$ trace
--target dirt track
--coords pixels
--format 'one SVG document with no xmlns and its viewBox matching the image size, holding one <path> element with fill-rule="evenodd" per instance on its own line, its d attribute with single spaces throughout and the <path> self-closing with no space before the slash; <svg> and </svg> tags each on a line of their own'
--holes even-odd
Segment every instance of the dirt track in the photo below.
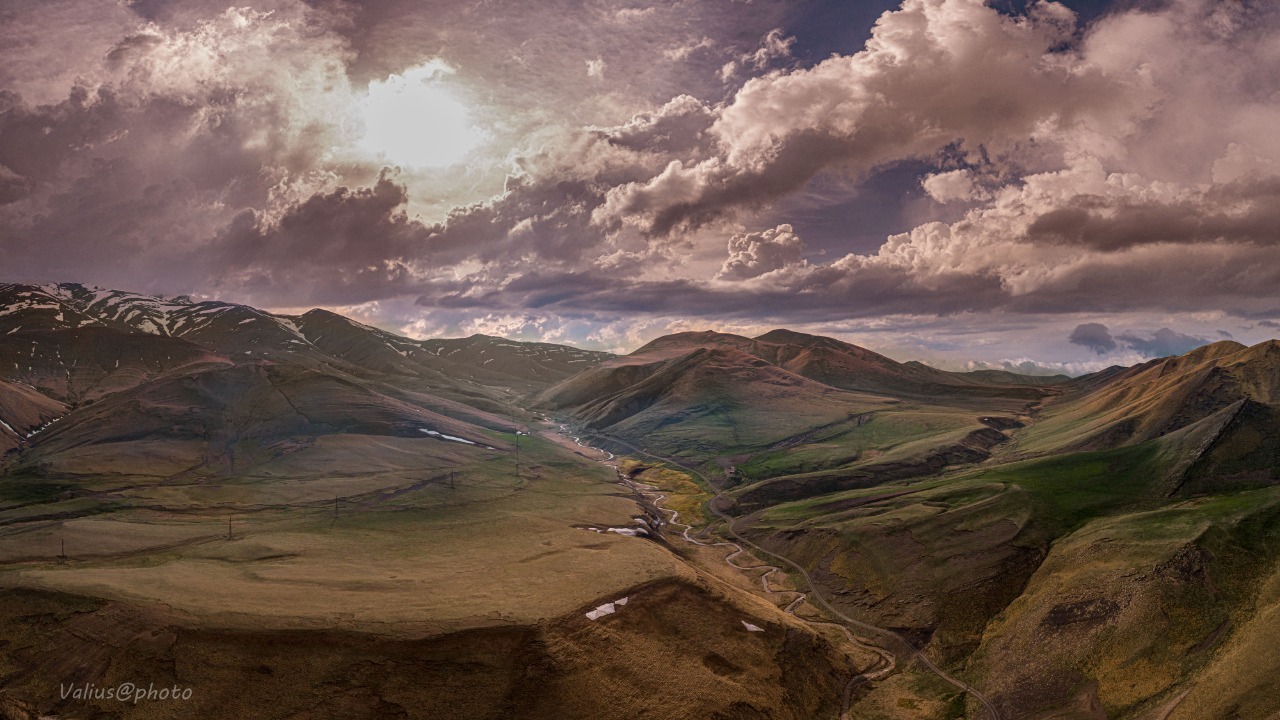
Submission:
<svg viewBox="0 0 1280 720">
<path fill-rule="evenodd" d="M 855 639 L 851 630 L 857 630 L 881 640 L 885 646 L 896 646 L 900 653 L 918 661 L 930 671 L 949 684 L 970 695 L 982 705 L 993 720 L 1001 720 L 1001 716 L 993 704 L 974 687 L 942 670 L 923 653 L 899 634 L 849 617 L 834 608 L 821 594 L 808 571 L 794 561 L 766 550 L 740 535 L 734 527 L 732 518 L 716 507 L 715 502 L 723 493 L 699 472 L 610 436 L 609 441 L 628 448 L 637 454 L 656 460 L 697 477 L 715 495 L 707 506 L 724 524 L 724 529 L 736 542 L 701 542 L 690 536 L 690 526 L 677 522 L 678 512 L 665 508 L 660 509 L 672 513 L 667 525 L 681 525 L 685 528 L 680 534 L 685 541 L 702 546 L 728 546 L 736 549 L 724 558 L 726 563 L 740 570 L 769 568 L 761 578 L 765 592 L 776 592 L 768 588 L 767 577 L 782 567 L 767 565 L 745 567 L 734 564 L 731 559 L 744 552 L 744 545 L 761 556 L 774 559 L 798 573 L 804 580 L 810 593 L 801 593 L 786 609 L 790 614 L 801 599 L 811 602 L 841 622 L 836 625 L 843 630 L 848 638 L 858 646 L 879 653 L 888 658 L 888 666 L 855 677 L 846 690 L 841 715 L 842 719 L 848 717 L 848 700 L 851 689 L 861 682 L 868 682 L 888 674 L 896 665 L 893 651 L 883 646 L 869 644 Z M 575 436 L 573 441 L 579 446 L 603 453 L 609 458 L 601 461 L 615 468 L 613 453 L 584 444 Z M 638 491 L 655 491 L 651 487 L 630 483 Z M 656 503 L 666 496 L 659 495 L 651 498 Z M 798 618 L 815 625 L 828 624 Z M 561 430 L 567 433 L 567 429 L 561 424 Z"/>
</svg>

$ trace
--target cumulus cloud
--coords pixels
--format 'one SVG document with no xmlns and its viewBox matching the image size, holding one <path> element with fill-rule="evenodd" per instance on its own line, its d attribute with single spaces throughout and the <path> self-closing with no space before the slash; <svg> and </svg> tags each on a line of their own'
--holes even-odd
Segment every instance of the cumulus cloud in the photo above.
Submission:
<svg viewBox="0 0 1280 720">
<path fill-rule="evenodd" d="M 963 368 L 967 371 L 997 370 L 1025 375 L 1042 377 L 1064 375 L 1073 376 L 1099 369 L 1083 364 L 1042 362 L 1024 358 L 1018 359 L 1007 359 L 996 362 L 976 361 L 969 361 Z"/>
<path fill-rule="evenodd" d="M 1068 339 L 1071 343 L 1085 347 L 1101 355 L 1114 351 L 1117 347 L 1117 343 L 1106 325 L 1099 323 L 1085 323 L 1077 326 L 1072 332 Z"/>
<path fill-rule="evenodd" d="M 689 95 L 679 95 L 656 110 L 639 113 L 621 125 L 595 129 L 598 135 L 612 145 L 633 150 L 663 153 L 695 153 L 706 138 L 706 134 L 715 119 L 714 111 L 705 103 Z"/>
<path fill-rule="evenodd" d="M 636 227 L 655 236 L 674 234 L 798 191 L 816 173 L 836 171 L 860 175 L 906 158 L 959 158 L 966 167 L 932 173 L 921 184 L 933 201 L 977 203 L 958 222 L 926 223 L 889 239 L 874 255 L 852 255 L 790 276 L 798 292 L 820 277 L 851 288 L 896 275 L 899 299 L 960 284 L 982 289 L 974 300 L 1026 312 L 1098 310 L 1185 310 L 1208 306 L 1246 315 L 1273 310 L 1279 244 L 1275 168 L 1280 148 L 1263 118 L 1277 119 L 1266 75 L 1280 69 L 1280 58 L 1268 50 L 1280 36 L 1280 12 L 1271 6 L 1178 0 L 1157 11 L 1114 12 L 1092 25 L 1077 42 L 1072 14 L 1056 2 L 1038 3 L 1024 18 L 1002 15 L 977 0 L 907 0 L 900 11 L 882 16 L 865 51 L 808 68 L 751 79 L 720 113 L 710 131 L 721 152 L 699 160 L 674 159 L 650 179 L 614 187 L 592 217 L 601 228 Z M 946 310 L 947 293 L 926 296 L 922 308 Z"/>
<path fill-rule="evenodd" d="M 1111 72 L 1074 54 L 1054 51 L 1071 40 L 1074 24 L 1071 11 L 1053 2 L 1036 3 L 1028 16 L 1016 18 L 1002 15 L 979 0 L 906 0 L 900 10 L 882 15 L 865 50 L 854 55 L 834 57 L 808 69 L 771 74 L 748 81 L 720 115 L 713 129 L 724 155 L 691 165 L 674 164 L 649 181 L 614 189 L 601 223 L 632 221 L 660 234 L 793 192 L 819 172 L 832 168 L 860 176 L 881 164 L 914 157 L 928 157 L 955 143 L 967 152 L 1012 153 L 1025 144 L 1095 136 L 1101 128 L 1121 135 L 1134 128 L 1154 96 L 1149 79 L 1127 67 Z"/>
<path fill-rule="evenodd" d="M 803 248 L 802 240 L 795 234 L 791 225 L 784 224 L 771 229 L 752 233 L 739 233 L 732 236 L 728 242 L 728 257 L 716 277 L 725 280 L 745 280 L 788 267 L 800 265 Z"/>
<path fill-rule="evenodd" d="M 796 37 L 786 35 L 781 28 L 774 28 L 767 33 L 756 50 L 752 52 L 746 53 L 722 66 L 718 74 L 722 81 L 727 81 L 739 72 L 739 68 L 749 68 L 759 71 L 768 67 L 776 61 L 791 57 L 792 49 L 796 41 Z"/>
<path fill-rule="evenodd" d="M 982 199 L 982 195 L 975 183 L 972 171 L 965 169 L 959 169 L 928 175 L 922 182 L 922 187 L 931 198 L 940 203 L 944 203 Z"/>
<path fill-rule="evenodd" d="M 662 54 L 668 59 L 679 62 L 685 60 L 698 51 L 714 48 L 716 43 L 710 37 L 704 36 L 695 41 L 692 40 L 686 43 L 665 49 Z"/>
<path fill-rule="evenodd" d="M 475 258 L 515 266 L 543 254 L 556 263 L 596 246 L 619 251 L 584 221 L 610 185 L 650 176 L 675 152 L 692 151 L 713 119 L 706 105 L 665 87 L 698 88 L 688 80 L 697 67 L 674 71 L 649 59 L 669 38 L 644 32 L 620 40 L 590 24 L 643 23 L 677 17 L 667 8 L 636 9 L 605 18 L 551 10 L 547 3 L 513 12 L 460 17 L 456 7 L 423 14 L 422 0 L 314 3 L 268 0 L 251 9 L 221 7 L 196 0 L 171 3 L 48 2 L 7 12 L 0 38 L 0 238 L 8 279 L 69 279 L 172 292 L 194 291 L 186 283 L 215 282 L 219 291 L 250 301 L 263 286 L 276 287 L 277 297 L 289 292 L 288 277 L 300 278 L 300 296 L 318 286 L 292 270 L 292 257 L 263 249 L 236 263 L 217 250 L 250 229 L 260 240 L 299 250 L 304 242 L 281 230 L 344 187 L 353 199 L 366 188 L 377 197 L 380 160 L 359 152 L 359 112 L 365 84 L 439 58 L 424 52 L 447 36 L 457 77 L 483 88 L 486 103 L 474 106 L 476 123 L 495 123 L 498 145 L 483 159 L 491 165 L 401 176 L 403 228 L 433 240 L 410 253 L 398 243 L 367 242 L 369 267 L 395 266 L 432 248 L 436 272 Z M 724 13 L 717 2 L 693 2 L 677 18 L 702 32 L 695 45 L 739 53 L 745 43 L 711 37 Z M 316 228 L 317 256 L 346 262 L 330 252 L 347 228 L 367 223 L 367 203 L 349 202 L 335 207 L 359 217 L 332 217 L 334 229 Z M 594 73 L 627 72 L 628 82 L 604 95 L 583 83 L 564 84 L 569 61 Z M 227 263 L 169 273 L 172 257 L 192 252 Z M 740 27 L 765 29 L 776 21 L 782 2 L 764 0 L 758 18 L 740 19 Z M 544 35 L 601 39 L 578 46 L 538 42 Z M 379 292 L 370 277 L 366 292 L 390 295 L 403 291 L 395 273 Z M 583 128 L 564 123 L 598 116 L 612 121 Z M 340 274 L 370 274 L 367 267 L 347 266 Z M 491 50 L 518 48 L 516 56 Z"/>
</svg>

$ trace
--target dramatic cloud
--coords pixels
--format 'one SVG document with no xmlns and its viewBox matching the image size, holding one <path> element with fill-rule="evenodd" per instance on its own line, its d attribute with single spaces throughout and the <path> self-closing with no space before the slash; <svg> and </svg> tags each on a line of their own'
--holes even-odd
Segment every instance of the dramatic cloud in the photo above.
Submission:
<svg viewBox="0 0 1280 720">
<path fill-rule="evenodd" d="M 329 193 L 319 193 L 291 208 L 275 222 L 248 210 L 236 217 L 211 248 L 207 266 L 221 269 L 223 273 L 259 293 L 275 295 L 284 300 L 292 293 L 296 299 L 308 302 L 355 304 L 385 296 L 389 287 L 402 293 L 414 290 L 416 262 L 426 255 L 428 229 L 405 215 L 406 189 L 383 177 L 371 188 L 351 190 L 342 186 Z"/>
<path fill-rule="evenodd" d="M 1280 108 L 1280 5 L 1256 1 L 1171 0 L 1112 4 L 1085 28 L 1076 23 L 1071 0 L 1030 2 L 1024 12 L 1002 12 L 981 0 L 887 0 L 869 39 L 833 55 L 804 45 L 821 18 L 792 0 L 694 0 L 630 7 L 608 0 L 478 3 L 435 0 L 260 0 L 242 8 L 200 0 L 50 1 L 0 9 L 0 280 L 73 280 L 155 292 L 205 294 L 281 307 L 317 304 L 357 309 L 366 320 L 419 333 L 480 329 L 614 345 L 671 327 L 799 325 L 860 331 L 889 317 L 918 329 L 874 336 L 908 354 L 983 352 L 989 363 L 1055 353 L 1073 366 L 1178 351 L 1226 329 L 1246 341 L 1273 327 L 1280 310 Z M 1014 326 L 1037 338 L 1035 351 L 978 345 Z M 466 148 L 448 146 L 428 107 L 447 97 L 452 137 L 467 138 Z M 947 323 L 963 315 L 973 332 L 940 340 Z M 1120 328 L 1180 328 L 1115 334 L 1090 316 Z"/>
<path fill-rule="evenodd" d="M 1141 245 L 1158 243 L 1175 244 L 1210 243 L 1222 241 L 1263 245 L 1279 245 L 1280 238 L 1280 178 L 1270 178 L 1264 181 L 1238 182 L 1214 186 L 1204 191 L 1188 190 L 1167 199 L 1134 193 L 1081 194 L 1067 200 L 1063 206 L 1040 215 L 1026 228 L 1027 239 L 1033 242 L 1074 245 L 1094 250 L 1113 252 Z"/>
<path fill-rule="evenodd" d="M 692 165 L 676 162 L 647 182 L 616 188 L 599 220 L 605 224 L 631 220 L 658 234 L 706 222 L 735 208 L 756 206 L 797 189 L 819 172 L 832 168 L 859 176 L 884 163 L 932 155 L 956 143 L 963 153 L 1008 153 L 1037 140 L 1054 144 L 1073 138 L 1093 138 L 1101 127 L 1120 134 L 1132 130 L 1155 95 L 1148 79 L 1134 72 L 1111 72 L 1072 53 L 1053 50 L 1070 41 L 1074 26 L 1072 13 L 1057 3 L 1035 3 L 1028 17 L 1005 17 L 978 0 L 906 0 L 900 10 L 881 17 L 865 50 L 853 56 L 831 58 L 812 68 L 750 79 L 721 114 L 713 130 L 724 154 Z"/>
<path fill-rule="evenodd" d="M 30 181 L 4 166 L 0 164 L 0 204 L 5 204 L 17 201 L 28 194 L 31 188 Z"/>
<path fill-rule="evenodd" d="M 981 192 L 975 183 L 972 171 L 965 169 L 960 169 L 931 175 L 922 180 L 922 187 L 931 198 L 940 203 L 985 199 L 987 194 Z"/>
<path fill-rule="evenodd" d="M 757 71 L 764 70 L 775 62 L 789 57 L 797 38 L 788 36 L 779 28 L 774 28 L 762 40 L 759 48 L 723 65 L 719 72 L 719 77 L 726 82 L 736 75 L 741 67 L 751 68 Z"/>
<path fill-rule="evenodd" d="M 1068 339 L 1070 343 L 1086 347 L 1100 355 L 1111 352 L 1117 348 L 1117 344 L 1106 325 L 1099 323 L 1086 323 L 1077 326 L 1072 332 Z"/>
<path fill-rule="evenodd" d="M 719 279 L 734 280 L 750 279 L 777 270 L 801 264 L 803 244 L 790 225 L 784 225 L 757 233 L 742 233 L 733 235 L 728 244 L 728 258 L 717 275 Z"/>
</svg>

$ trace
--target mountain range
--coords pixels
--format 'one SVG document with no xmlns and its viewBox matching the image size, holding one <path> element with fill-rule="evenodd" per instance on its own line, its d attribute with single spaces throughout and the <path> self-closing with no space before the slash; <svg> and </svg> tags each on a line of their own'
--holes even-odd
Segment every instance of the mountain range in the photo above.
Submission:
<svg viewBox="0 0 1280 720">
<path fill-rule="evenodd" d="M 893 631 L 981 690 L 1003 718 L 1276 718 L 1280 595 L 1280 342 L 1209 344 L 1185 354 L 1076 377 L 1033 377 L 1000 371 L 952 372 L 890 358 L 839 340 L 779 329 L 754 338 L 714 332 L 668 334 L 624 356 L 478 335 L 457 339 L 412 340 L 321 309 L 287 316 L 232 304 L 63 285 L 0 285 L 0 574 L 9 593 L 40 591 L 48 613 L 70 612 L 67 597 L 107 598 L 135 609 L 158 603 L 230 628 L 252 616 L 258 630 L 343 627 L 370 612 L 382 628 L 431 621 L 433 649 L 500 626 L 518 634 L 470 641 L 453 687 L 484 688 L 508 668 L 512 646 L 538 655 L 543 682 L 511 681 L 502 697 L 474 696 L 476 716 L 557 717 L 543 691 L 591 716 L 589 687 L 605 681 L 573 658 L 610 663 L 600 630 L 654 667 L 671 642 L 697 648 L 687 710 L 654 717 L 803 717 L 833 710 L 833 677 L 848 678 L 840 643 L 781 611 L 793 598 L 777 591 L 750 595 L 763 581 L 725 581 L 723 565 L 663 534 L 664 511 L 551 431 L 560 424 L 627 460 L 619 467 L 633 482 L 652 482 L 715 533 L 735 533 L 796 564 L 839 612 Z M 979 702 L 944 686 L 921 664 L 904 662 L 896 675 L 850 687 L 846 704 L 868 717 L 983 717 Z M 750 670 L 733 653 L 751 653 L 736 623 L 713 620 L 727 611 L 786 633 Z M 584 625 L 576 606 L 626 592 L 640 598 L 626 625 Z M 681 679 L 657 669 L 651 679 L 634 678 L 627 713 L 650 712 L 652 693 Z M 85 549 L 80 564 L 50 566 L 47 545 L 57 538 Z M 33 648 L 63 641 L 43 634 L 10 662 L 34 668 L 49 660 Z M 21 715 L 37 706 L 0 694 L 0 711 Z M 348 564 L 354 547 L 390 558 Z M 394 691 L 383 689 L 359 707 L 392 702 Z M 511 709 L 515 697 L 547 714 Z"/>
</svg>

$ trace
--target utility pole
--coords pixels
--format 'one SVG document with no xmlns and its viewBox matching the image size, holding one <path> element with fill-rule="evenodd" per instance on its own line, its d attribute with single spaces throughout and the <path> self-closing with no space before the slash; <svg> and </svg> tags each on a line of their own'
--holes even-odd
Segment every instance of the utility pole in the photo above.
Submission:
<svg viewBox="0 0 1280 720">
<path fill-rule="evenodd" d="M 517 424 L 515 427 L 515 474 L 518 479 L 520 476 L 519 446 L 519 440 L 520 434 L 519 427 Z"/>
<path fill-rule="evenodd" d="M 456 476 L 456 471 L 450 470 L 450 486 L 451 490 L 456 488 L 455 480 Z"/>
<path fill-rule="evenodd" d="M 61 550 L 59 555 L 57 559 L 60 564 L 66 562 L 67 556 L 65 550 L 65 538 L 61 538 Z"/>
<path fill-rule="evenodd" d="M 232 516 L 228 516 L 228 527 L 227 540 L 233 540 L 232 521 Z"/>
</svg>

